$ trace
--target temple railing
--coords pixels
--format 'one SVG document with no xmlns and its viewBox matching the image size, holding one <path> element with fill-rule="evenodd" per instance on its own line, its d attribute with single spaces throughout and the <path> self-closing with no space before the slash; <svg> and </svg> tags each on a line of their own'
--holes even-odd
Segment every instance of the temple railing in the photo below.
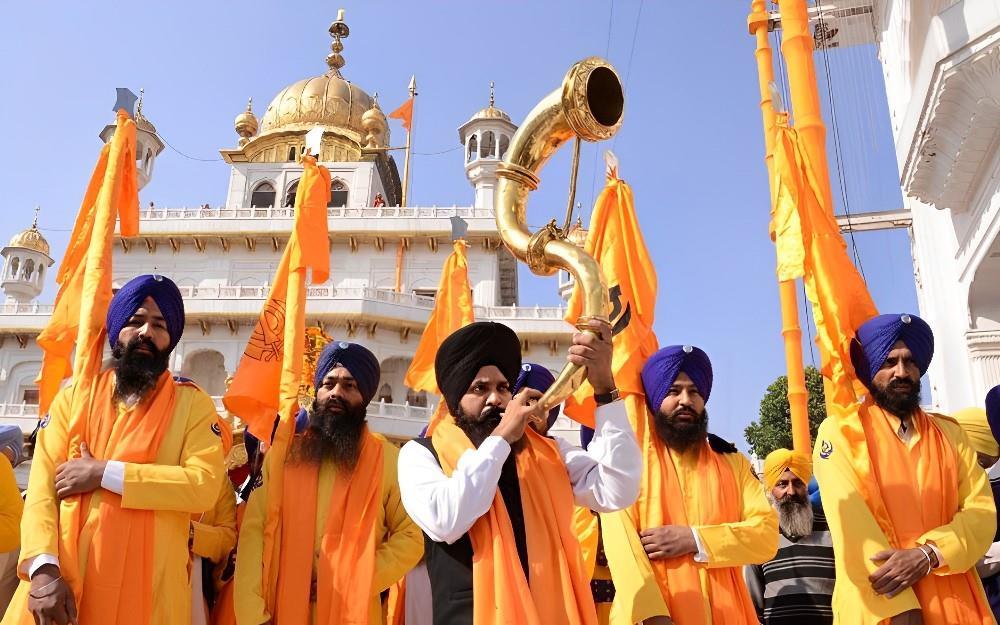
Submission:
<svg viewBox="0 0 1000 625">
<path fill-rule="evenodd" d="M 231 219 L 235 220 L 258 219 L 266 220 L 281 219 L 293 219 L 294 209 L 290 207 L 200 207 L 156 208 L 140 209 L 140 221 L 170 220 L 179 219 Z M 454 206 L 448 207 L 431 206 L 429 207 L 328 207 L 327 212 L 329 218 L 362 218 L 366 219 L 417 218 L 449 218 L 455 216 L 465 218 L 495 218 L 493 209 Z"/>
</svg>

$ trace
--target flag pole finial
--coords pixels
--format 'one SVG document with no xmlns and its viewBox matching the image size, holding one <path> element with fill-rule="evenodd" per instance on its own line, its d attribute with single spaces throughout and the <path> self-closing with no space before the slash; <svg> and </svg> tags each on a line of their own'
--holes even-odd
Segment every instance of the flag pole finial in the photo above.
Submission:
<svg viewBox="0 0 1000 625">
<path fill-rule="evenodd" d="M 494 81 L 490 80 L 490 88 L 489 107 L 494 109 L 495 100 Z"/>
</svg>

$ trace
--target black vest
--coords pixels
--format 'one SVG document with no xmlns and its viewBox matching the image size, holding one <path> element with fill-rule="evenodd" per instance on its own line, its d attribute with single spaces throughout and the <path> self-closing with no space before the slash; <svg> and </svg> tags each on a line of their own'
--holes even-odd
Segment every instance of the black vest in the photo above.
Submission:
<svg viewBox="0 0 1000 625">
<path fill-rule="evenodd" d="M 425 535 L 425 559 L 432 591 L 433 621 L 435 625 L 473 625 L 473 586 L 472 565 L 473 551 L 470 538 L 468 532 L 452 544 L 434 541 Z M 510 453 L 502 467 L 498 487 L 510 518 L 520 562 L 526 578 L 528 577 L 528 562 L 523 510 L 514 454 Z M 430 438 L 419 438 L 413 440 L 429 450 L 440 463 Z"/>
</svg>

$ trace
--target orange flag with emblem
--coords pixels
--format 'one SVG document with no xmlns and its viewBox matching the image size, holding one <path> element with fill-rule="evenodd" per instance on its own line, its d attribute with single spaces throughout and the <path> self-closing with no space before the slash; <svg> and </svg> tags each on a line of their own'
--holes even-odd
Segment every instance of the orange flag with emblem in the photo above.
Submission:
<svg viewBox="0 0 1000 625">
<path fill-rule="evenodd" d="M 433 309 L 424 330 L 413 358 L 404 378 L 404 384 L 413 390 L 436 394 L 440 394 L 436 381 L 434 363 L 438 347 L 452 333 L 474 321 L 474 312 L 471 290 L 468 279 L 467 243 L 462 238 L 453 242 L 453 251 L 445 261 Z M 445 403 L 442 399 L 427 428 L 429 436 L 438 421 L 448 413 Z"/>
<path fill-rule="evenodd" d="M 39 379 L 39 415 L 45 415 L 65 378 L 74 375 L 79 389 L 90 384 L 81 384 L 84 379 L 93 382 L 99 372 L 103 358 L 106 315 L 111 298 L 112 251 L 116 217 L 120 222 L 120 236 L 129 237 L 138 235 L 139 205 L 135 163 L 136 126 L 123 110 L 119 110 L 116 120 L 117 127 L 112 140 L 103 147 L 88 186 L 65 253 L 58 269 L 56 281 L 59 286 L 51 319 L 36 340 L 44 352 Z M 79 346 L 73 359 L 73 348 Z"/>
<path fill-rule="evenodd" d="M 318 165 L 313 157 L 307 155 L 303 160 L 304 169 L 296 196 L 294 226 L 278 267 L 270 292 L 240 361 L 232 382 L 223 399 L 225 408 L 243 420 L 251 434 L 263 441 L 270 441 L 276 416 L 283 401 L 293 397 L 297 403 L 305 340 L 306 272 L 311 269 L 313 285 L 328 280 L 330 263 L 327 214 L 326 208 L 330 193 L 330 174 L 326 168 Z M 287 352 L 298 367 L 295 379 L 285 379 L 288 373 L 283 366 Z M 287 349 L 291 340 L 291 352 Z"/>
<path fill-rule="evenodd" d="M 629 401 L 629 416 L 638 438 L 645 427 L 644 400 L 644 393 L 640 373 L 645 361 L 659 348 L 653 327 L 657 288 L 657 276 L 636 217 L 632 191 L 628 184 L 619 178 L 616 164 L 609 164 L 605 186 L 595 203 L 585 250 L 597 260 L 607 285 L 612 309 L 610 315 L 613 337 L 613 371 L 616 384 L 623 397 L 638 396 L 639 402 Z M 586 380 L 566 402 L 565 411 L 568 416 L 590 427 L 594 425 L 593 389 Z M 575 325 L 582 312 L 583 294 L 576 286 L 570 299 L 565 319 Z"/>
</svg>

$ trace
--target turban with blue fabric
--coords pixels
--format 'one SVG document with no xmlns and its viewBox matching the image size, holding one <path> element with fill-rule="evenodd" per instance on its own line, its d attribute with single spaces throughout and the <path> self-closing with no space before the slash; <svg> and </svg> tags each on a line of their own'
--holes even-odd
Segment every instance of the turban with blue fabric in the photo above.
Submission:
<svg viewBox="0 0 1000 625">
<path fill-rule="evenodd" d="M 985 402 L 985 406 L 987 417 L 987 421 L 995 439 L 1000 443 L 1000 385 L 994 387 L 988 392 Z"/>
<path fill-rule="evenodd" d="M 641 376 L 648 406 L 654 414 L 659 412 L 661 404 L 678 376 L 682 372 L 688 375 L 701 395 L 708 401 L 712 389 L 713 375 L 710 359 L 702 349 L 688 345 L 672 345 L 661 349 L 651 356 L 642 369 Z"/>
<path fill-rule="evenodd" d="M 106 319 L 106 326 L 109 342 L 112 348 L 116 345 L 121 331 L 140 307 L 147 297 L 151 297 L 159 308 L 166 324 L 170 340 L 168 352 L 174 349 L 182 336 L 185 322 L 184 308 L 182 295 L 174 282 L 165 276 L 152 274 L 144 274 L 134 278 L 119 289 L 110 302 Z"/>
<path fill-rule="evenodd" d="M 519 375 L 511 393 L 516 394 L 524 388 L 528 388 L 545 393 L 554 382 L 556 377 L 546 368 L 538 364 L 530 363 L 523 363 Z M 547 419 L 547 425 L 550 429 L 560 414 L 560 407 L 557 405 L 549 411 Z"/>
<path fill-rule="evenodd" d="M 364 406 L 368 405 L 376 393 L 380 377 L 380 366 L 377 359 L 371 351 L 358 344 L 339 341 L 335 341 L 326 345 L 318 358 L 314 380 L 314 385 L 317 390 L 322 384 L 323 380 L 334 368 L 341 366 L 347 369 L 353 377 L 362 396 Z"/>
<path fill-rule="evenodd" d="M 932 329 L 925 321 L 915 315 L 905 314 L 883 314 L 866 321 L 857 331 L 856 338 L 851 347 L 851 358 L 858 378 L 866 387 L 871 388 L 873 378 L 882 367 L 897 341 L 902 341 L 911 352 L 913 360 L 922 375 L 927 371 L 934 352 L 934 341 Z"/>
</svg>

